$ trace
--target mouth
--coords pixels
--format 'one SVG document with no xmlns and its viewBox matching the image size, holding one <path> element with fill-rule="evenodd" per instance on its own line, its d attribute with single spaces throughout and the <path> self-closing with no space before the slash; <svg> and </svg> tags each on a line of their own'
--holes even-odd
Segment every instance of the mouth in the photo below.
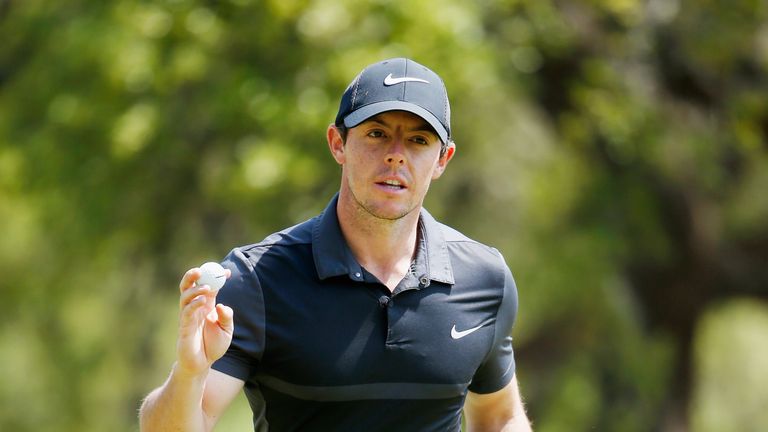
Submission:
<svg viewBox="0 0 768 432">
<path fill-rule="evenodd" d="M 407 189 L 407 188 L 401 181 L 393 179 L 383 180 L 375 183 L 380 186 L 389 190 L 396 191 Z"/>
</svg>

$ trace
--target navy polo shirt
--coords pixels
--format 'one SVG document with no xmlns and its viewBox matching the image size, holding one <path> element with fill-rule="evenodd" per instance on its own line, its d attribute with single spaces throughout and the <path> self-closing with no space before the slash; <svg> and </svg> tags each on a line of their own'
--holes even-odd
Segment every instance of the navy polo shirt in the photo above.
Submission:
<svg viewBox="0 0 768 432">
<path fill-rule="evenodd" d="M 212 368 L 245 381 L 245 392 L 254 413 L 254 428 L 258 431 L 460 431 L 462 405 L 467 392 L 488 393 L 502 389 L 511 380 L 515 368 L 510 333 L 517 308 L 517 292 L 512 276 L 499 251 L 477 242 L 434 220 L 425 209 L 420 214 L 417 250 L 410 271 L 392 292 L 356 261 L 341 232 L 336 216 L 336 196 L 320 216 L 270 236 L 260 243 L 234 249 L 222 264 L 233 272 L 218 296 L 218 301 L 234 309 L 235 334 L 229 350 Z"/>
</svg>

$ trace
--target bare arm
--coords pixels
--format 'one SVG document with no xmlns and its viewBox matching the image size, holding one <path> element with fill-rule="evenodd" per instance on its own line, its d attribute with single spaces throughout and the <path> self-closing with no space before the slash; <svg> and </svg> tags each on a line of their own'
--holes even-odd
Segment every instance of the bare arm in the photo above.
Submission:
<svg viewBox="0 0 768 432">
<path fill-rule="evenodd" d="M 488 394 L 480 394 L 469 392 L 466 399 L 464 410 L 466 418 L 467 432 L 531 432 L 531 426 L 525 412 L 515 376 L 513 376 L 511 382 L 504 388 L 496 392 Z"/>
<path fill-rule="evenodd" d="M 179 331 L 177 343 L 177 359 L 169 377 L 163 385 L 150 393 L 144 401 L 140 410 L 140 427 L 142 431 L 186 431 L 195 432 L 210 431 L 225 409 L 243 387 L 243 381 L 210 369 L 211 364 L 225 353 L 231 342 L 233 330 L 233 313 L 231 308 L 220 304 L 215 306 L 216 294 L 206 285 L 197 287 L 194 283 L 200 276 L 200 269 L 194 268 L 186 273 L 180 283 L 180 308 Z"/>
</svg>

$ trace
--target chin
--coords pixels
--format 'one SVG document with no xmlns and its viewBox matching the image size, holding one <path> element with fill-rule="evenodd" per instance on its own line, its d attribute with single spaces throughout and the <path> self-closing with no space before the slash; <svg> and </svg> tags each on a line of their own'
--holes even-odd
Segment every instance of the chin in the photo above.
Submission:
<svg viewBox="0 0 768 432">
<path fill-rule="evenodd" d="M 416 208 L 414 207 L 383 205 L 377 205 L 373 204 L 364 206 L 364 209 L 371 215 L 377 218 L 385 220 L 390 220 L 392 221 L 401 219 L 411 213 Z"/>
<path fill-rule="evenodd" d="M 374 197 L 370 196 L 366 197 L 360 196 L 351 189 L 349 189 L 350 195 L 359 211 L 375 218 L 383 220 L 395 221 L 401 219 L 419 208 L 418 203 L 414 203 L 407 199 L 407 197 L 388 198 Z"/>
</svg>

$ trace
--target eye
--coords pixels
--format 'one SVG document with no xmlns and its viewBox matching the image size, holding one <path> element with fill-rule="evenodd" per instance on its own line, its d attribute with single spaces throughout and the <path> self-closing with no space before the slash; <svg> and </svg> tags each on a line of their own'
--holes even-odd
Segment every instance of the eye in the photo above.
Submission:
<svg viewBox="0 0 768 432">
<path fill-rule="evenodd" d="M 411 138 L 411 141 L 421 145 L 427 145 L 429 144 L 429 140 L 426 138 L 422 136 L 416 136 Z"/>
<path fill-rule="evenodd" d="M 377 129 L 373 130 L 372 130 L 366 135 L 372 138 L 381 138 L 385 136 L 384 132 L 380 130 Z"/>
</svg>

